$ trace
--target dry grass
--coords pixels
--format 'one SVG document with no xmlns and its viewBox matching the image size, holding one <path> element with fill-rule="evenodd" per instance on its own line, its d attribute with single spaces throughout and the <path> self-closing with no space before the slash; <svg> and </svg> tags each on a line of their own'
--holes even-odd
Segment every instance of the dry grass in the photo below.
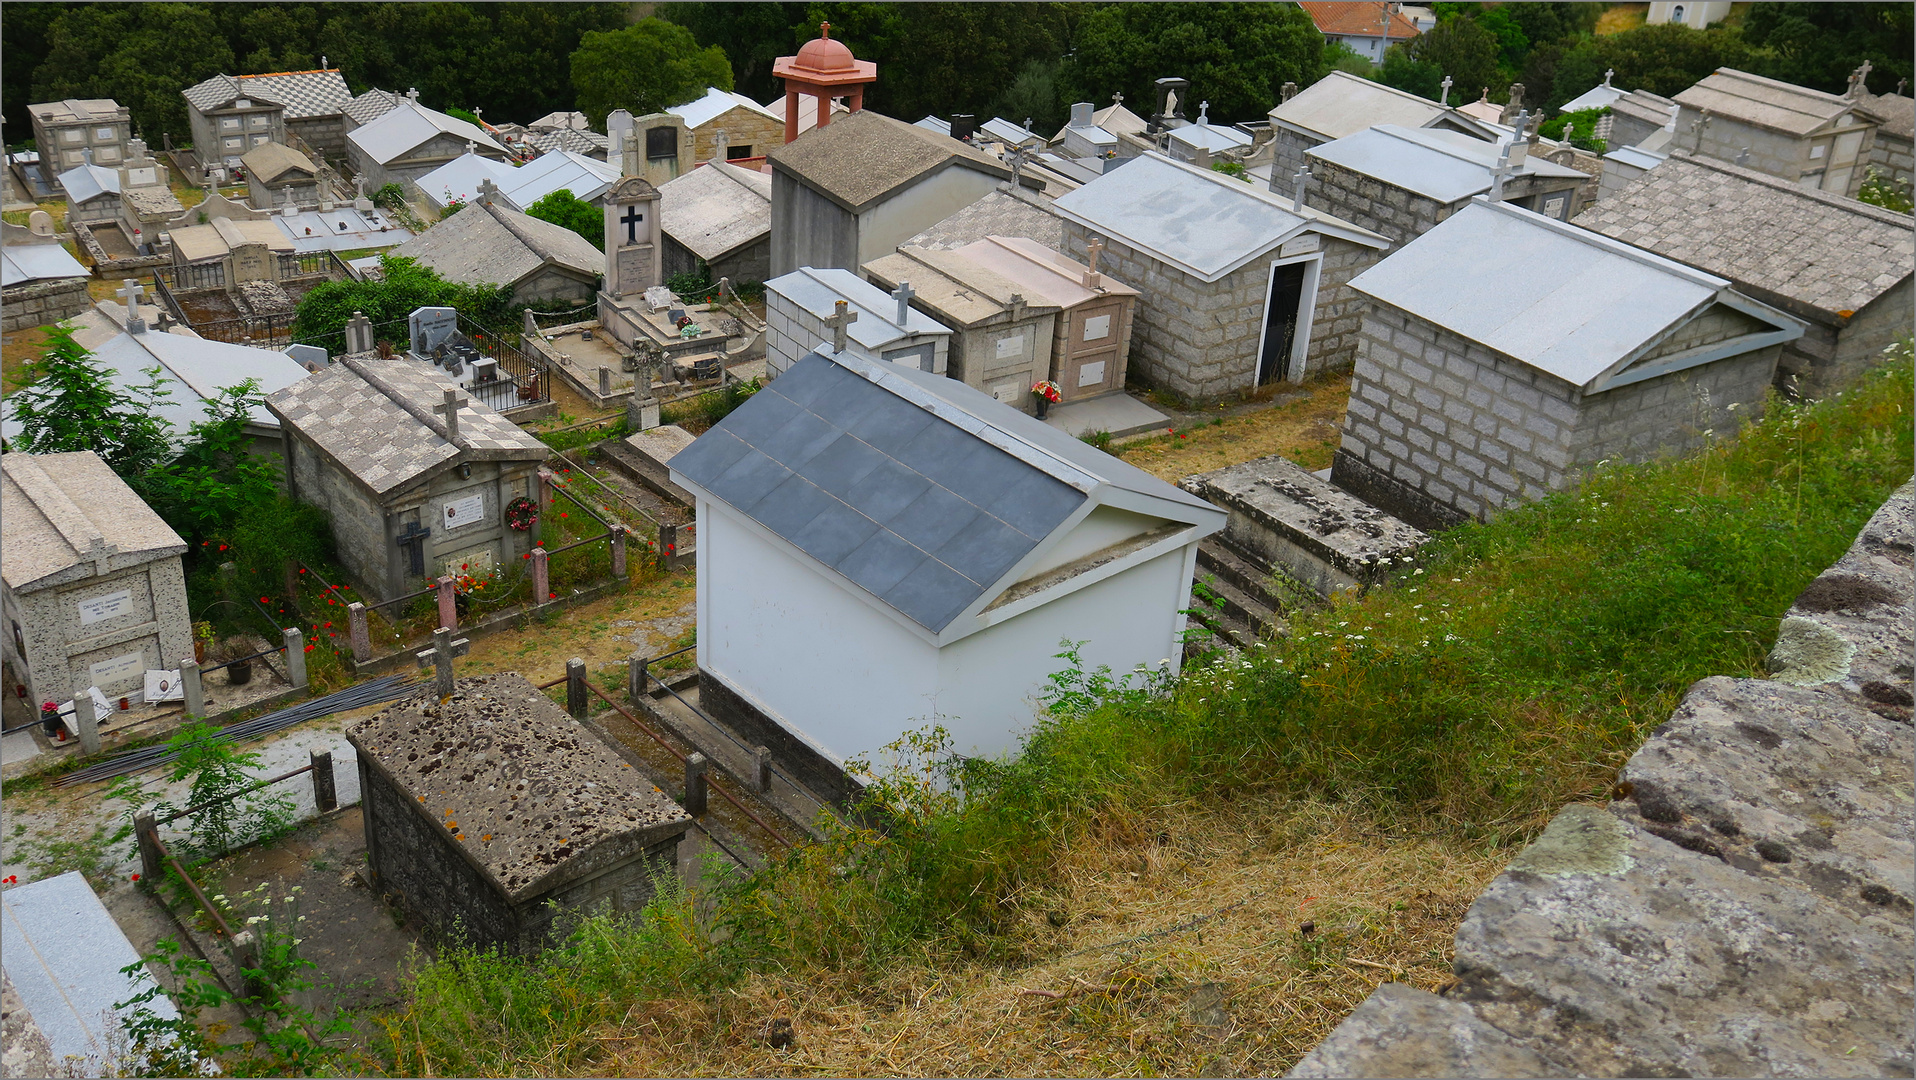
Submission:
<svg viewBox="0 0 1916 1080">
<path fill-rule="evenodd" d="M 1600 15 L 1594 30 L 1596 35 L 1611 35 L 1638 28 L 1646 25 L 1649 3 L 1619 3 L 1609 7 Z"/>
<path fill-rule="evenodd" d="M 1244 411 L 1223 418 L 1221 422 L 1182 430 L 1176 435 L 1160 435 L 1123 444 L 1123 459 L 1161 478 L 1174 481 L 1185 476 L 1278 453 L 1311 470 L 1328 467 L 1339 441 L 1339 432 L 1350 391 L 1349 375 L 1337 374 L 1316 379 L 1298 389 L 1299 396 L 1275 406 Z"/>
<path fill-rule="evenodd" d="M 9 394 L 25 385 L 20 379 L 23 368 L 30 362 L 39 358 L 45 350 L 51 327 L 42 326 L 13 332 L 0 337 L 0 394 Z"/>
<path fill-rule="evenodd" d="M 514 670 L 536 683 L 563 676 L 568 657 L 582 656 L 591 672 L 611 663 L 623 664 L 636 648 L 652 654 L 669 651 L 668 644 L 694 617 L 695 582 L 692 574 L 680 572 L 562 612 L 545 622 L 533 619 L 522 629 L 504 630 L 473 642 L 469 656 L 459 667 L 462 675 Z"/>
<path fill-rule="evenodd" d="M 708 1002 L 675 999 L 637 1005 L 616 1029 L 602 1032 L 592 1071 L 605 1075 L 1281 1075 L 1385 980 L 1438 989 L 1449 979 L 1454 932 L 1472 898 L 1505 863 L 1509 854 L 1441 836 L 1397 835 L 1339 805 L 1291 803 L 1253 807 L 1165 807 L 1154 812 L 1144 833 L 1097 838 L 1068 853 L 1054 886 L 1045 890 L 1028 921 L 1014 930 L 1031 962 L 1022 967 L 904 963 L 877 977 L 765 972 Z M 791 1019 L 798 1041 L 789 1051 L 770 1048 L 763 1037 L 769 1023 Z"/>
</svg>

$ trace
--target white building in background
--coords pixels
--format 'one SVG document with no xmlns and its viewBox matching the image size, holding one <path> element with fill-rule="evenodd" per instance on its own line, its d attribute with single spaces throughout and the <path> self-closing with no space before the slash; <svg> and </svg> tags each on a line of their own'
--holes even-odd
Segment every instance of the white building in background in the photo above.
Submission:
<svg viewBox="0 0 1916 1080">
<path fill-rule="evenodd" d="M 1711 0 L 1711 2 L 1685 2 L 1681 3 L 1655 2 L 1649 4 L 1646 23 L 1652 25 L 1671 24 L 1686 25 L 1700 29 L 1721 21 L 1728 17 L 1733 5 L 1725 0 Z"/>
</svg>

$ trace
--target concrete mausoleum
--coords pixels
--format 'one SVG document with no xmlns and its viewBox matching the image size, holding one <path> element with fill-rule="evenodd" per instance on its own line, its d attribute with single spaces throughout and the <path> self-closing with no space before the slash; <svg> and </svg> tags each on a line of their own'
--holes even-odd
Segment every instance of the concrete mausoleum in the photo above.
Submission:
<svg viewBox="0 0 1916 1080">
<path fill-rule="evenodd" d="M 516 564 L 538 535 L 509 527 L 504 510 L 517 498 L 542 502 L 537 473 L 548 448 L 482 402 L 469 397 L 440 370 L 412 359 L 383 360 L 364 353 L 342 355 L 331 365 L 266 398 L 284 433 L 287 495 L 325 510 L 331 518 L 341 562 L 363 592 L 381 600 L 418 590 L 427 578 L 462 571 L 477 576 Z"/>
<path fill-rule="evenodd" d="M 8 693 L 23 685 L 30 703 L 63 702 L 95 686 L 110 699 L 143 700 L 146 671 L 176 669 L 181 659 L 192 656 L 192 633 L 181 559 L 186 543 L 92 451 L 42 455 L 10 453 L 0 457 L 0 596 L 7 625 L 1 654 L 10 673 Z"/>
<path fill-rule="evenodd" d="M 954 380 L 862 356 L 819 351 L 793 366 L 670 461 L 673 481 L 696 497 L 700 705 L 822 795 L 844 799 L 858 787 L 843 769 L 855 757 L 873 758 L 905 733 L 936 722 L 950 732 L 953 752 L 973 757 L 1014 753 L 1064 641 L 1080 642 L 1084 667 L 1124 672 L 1177 665 L 1198 542 L 1224 525 L 1223 511 Z"/>
<path fill-rule="evenodd" d="M 1450 129 L 1491 142 L 1498 130 L 1453 108 L 1360 76 L 1335 70 L 1269 111 L 1268 117 L 1273 136 L 1272 183 L 1282 187 L 1295 172 L 1307 164 L 1305 154 L 1312 147 L 1353 134 L 1378 124 Z"/>
<path fill-rule="evenodd" d="M 722 277 L 738 282 L 765 282 L 770 276 L 771 193 L 772 177 L 764 173 L 714 160 L 658 187 L 660 224 L 664 234 L 663 273 L 667 278 L 704 269 L 713 282 Z"/>
<path fill-rule="evenodd" d="M 1726 280 L 1562 222 L 1498 202 L 1477 201 L 1351 281 L 1350 288 L 1371 299 L 1332 480 L 1339 486 L 1423 529 L 1483 518 L 1575 483 L 1581 471 L 1602 461 L 1633 462 L 1693 449 L 1759 415 L 1782 347 L 1803 333 L 1801 322 L 1737 293 Z"/>
<path fill-rule="evenodd" d="M 1126 385 L 1132 333 L 1139 291 L 1040 243 L 1020 236 L 989 236 L 958 249 L 955 254 L 995 272 L 1026 291 L 1024 296 L 1059 306 L 1044 376 L 1057 384 L 1063 404 L 1120 393 Z"/>
<path fill-rule="evenodd" d="M 1025 238 L 1057 251 L 1063 244 L 1063 222 L 1050 208 L 1052 200 L 1038 193 L 1005 185 L 913 236 L 903 245 L 936 250 L 953 250 L 982 240 L 989 236 Z"/>
<path fill-rule="evenodd" d="M 949 327 L 846 270 L 805 268 L 766 282 L 767 378 L 776 378 L 811 351 L 839 340 L 837 320 L 842 318 L 845 343 L 873 357 L 939 375 L 947 374 L 952 332 Z"/>
<path fill-rule="evenodd" d="M 451 695 L 441 701 L 428 689 L 347 728 L 358 759 L 367 853 L 375 889 L 446 938 L 520 954 L 537 952 L 565 933 L 567 920 L 601 912 L 636 916 L 653 897 L 655 876 L 675 874 L 678 844 L 694 823 L 689 815 L 517 672 L 457 679 Z"/>
<path fill-rule="evenodd" d="M 476 201 L 457 214 L 400 245 L 391 254 L 415 259 L 449 281 L 475 285 L 495 285 L 507 290 L 515 305 L 560 310 L 590 305 L 597 294 L 604 255 L 589 241 L 571 230 L 500 205 L 482 193 Z"/>
<path fill-rule="evenodd" d="M 1909 216 L 1824 191 L 1807 190 L 1775 176 L 1679 150 L 1660 166 L 1590 208 L 1574 221 L 1577 225 L 1732 281 L 1738 291 L 1807 322 L 1805 335 L 1785 345 L 1777 369 L 1778 383 L 1787 391 L 1819 397 L 1842 389 L 1881 360 L 1881 349 L 1910 332 L 1916 231 Z"/>
<path fill-rule="evenodd" d="M 1065 222 L 1065 254 L 1088 261 L 1094 239 L 1104 244 L 1099 271 L 1139 291 L 1129 375 L 1194 402 L 1214 399 L 1349 366 L 1354 354 L 1362 302 L 1344 283 L 1391 245 L 1387 237 L 1215 171 L 1181 163 L 1151 151 L 1057 200 L 1053 205 Z"/>
<path fill-rule="evenodd" d="M 510 153 L 488 133 L 473 124 L 418 104 L 416 91 L 388 106 L 379 116 L 347 132 L 345 154 L 354 175 L 363 176 L 369 189 L 376 189 L 388 183 L 415 181 L 442 165 L 469 151 L 502 161 L 510 160 Z"/>
<path fill-rule="evenodd" d="M 1674 97 L 1682 111 L 1678 144 L 1703 155 L 1729 161 L 1740 160 L 1750 168 L 1774 175 L 1803 187 L 1854 197 L 1865 178 L 1878 118 L 1863 102 L 1724 67 Z"/>
<path fill-rule="evenodd" d="M 1027 295 L 1018 284 L 958 253 L 908 247 L 864 265 L 864 276 L 878 288 L 909 297 L 908 303 L 951 330 L 945 374 L 1010 406 L 1028 412 L 1036 410 L 1031 386 L 1050 377 L 1050 351 L 1060 307 L 1037 295 Z"/>
</svg>

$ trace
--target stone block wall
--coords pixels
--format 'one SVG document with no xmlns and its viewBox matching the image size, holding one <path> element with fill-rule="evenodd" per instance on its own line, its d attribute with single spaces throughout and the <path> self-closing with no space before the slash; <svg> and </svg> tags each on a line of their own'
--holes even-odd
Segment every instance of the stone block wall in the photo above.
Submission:
<svg viewBox="0 0 1916 1080">
<path fill-rule="evenodd" d="M 1292 193 L 1292 178 L 1298 170 L 1307 164 L 1306 152 L 1313 147 L 1322 145 L 1325 140 L 1303 135 L 1274 123 L 1270 126 L 1273 133 L 1273 165 L 1270 184 L 1271 191 L 1287 197 Z"/>
<path fill-rule="evenodd" d="M 323 156 L 338 160 L 344 157 L 346 150 L 346 121 L 342 113 L 336 115 L 286 121 L 285 126 L 288 133 L 300 137 L 314 150 Z"/>
<path fill-rule="evenodd" d="M 1334 482 L 1422 528 L 1437 528 L 1534 500 L 1574 483 L 1579 469 L 1607 458 L 1640 462 L 1665 450 L 1682 451 L 1700 444 L 1708 430 L 1726 436 L 1744 419 L 1758 412 L 1780 345 L 1588 396 L 1565 381 L 1385 305 L 1376 305 L 1365 319 L 1341 445 L 1333 465 Z"/>
<path fill-rule="evenodd" d="M 515 284 L 512 289 L 512 301 L 514 305 L 555 310 L 573 309 L 592 303 L 597 294 L 597 279 L 584 277 L 573 271 L 549 265 L 536 274 Z"/>
<path fill-rule="evenodd" d="M 1910 139 L 1886 134 L 1878 128 L 1869 155 L 1869 162 L 1885 175 L 1906 180 L 1916 177 L 1916 146 Z"/>
<path fill-rule="evenodd" d="M 1767 679 L 1706 678 L 1691 687 L 1680 707 L 1625 764 L 1607 804 L 1566 807 L 1474 902 L 1456 936 L 1455 983 L 1441 995 L 1387 982 L 1292 1071 L 1291 1076 L 1908 1076 L 1916 1068 L 1910 959 L 1916 855 L 1908 806 L 1916 739 L 1912 734 L 1912 488 L 1907 483 L 1880 508 L 1842 559 L 1807 587 L 1781 622 Z"/>
<path fill-rule="evenodd" d="M 9 603 L 19 619 L 26 669 L 22 674 L 36 703 L 47 700 L 63 701 L 92 684 L 112 698 L 127 696 L 141 700 L 144 670 L 174 667 L 192 648 L 190 620 L 181 559 L 174 555 L 66 584 L 24 594 L 9 592 Z M 80 604 L 123 591 L 130 594 L 122 614 L 90 623 L 81 622 Z M 109 679 L 94 680 L 91 666 L 138 653 L 142 666 Z"/>
<path fill-rule="evenodd" d="M 1898 339 L 1911 333 L 1912 278 L 1905 278 L 1847 321 L 1835 334 L 1835 343 L 1828 362 L 1815 368 L 1802 382 L 1803 392 L 1811 396 L 1819 397 L 1844 389 L 1864 373 L 1882 362 L 1882 350 Z"/>
<path fill-rule="evenodd" d="M 70 278 L 30 283 L 0 291 L 0 330 L 9 333 L 19 330 L 55 323 L 78 314 L 90 306 L 86 278 Z"/>
<path fill-rule="evenodd" d="M 724 128 L 730 150 L 749 148 L 752 156 L 761 157 L 784 143 L 784 125 L 781 121 L 741 106 L 728 111 L 698 128 L 690 130 L 693 160 L 700 163 L 715 157 L 717 131 Z"/>
<path fill-rule="evenodd" d="M 1326 160 L 1310 158 L 1313 178 L 1306 190 L 1306 201 L 1309 206 L 1391 238 L 1399 248 L 1442 222 L 1468 202 L 1446 204 L 1380 181 Z"/>
</svg>

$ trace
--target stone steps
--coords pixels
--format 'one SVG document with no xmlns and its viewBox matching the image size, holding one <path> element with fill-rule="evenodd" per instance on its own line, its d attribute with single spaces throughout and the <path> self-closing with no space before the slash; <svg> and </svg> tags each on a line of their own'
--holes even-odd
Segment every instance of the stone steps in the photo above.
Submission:
<svg viewBox="0 0 1916 1080">
<path fill-rule="evenodd" d="M 1289 606 L 1273 587 L 1271 568 L 1245 556 L 1214 535 L 1200 542 L 1197 558 L 1199 573 L 1212 575 L 1256 600 L 1272 612 L 1284 612 Z"/>
</svg>

